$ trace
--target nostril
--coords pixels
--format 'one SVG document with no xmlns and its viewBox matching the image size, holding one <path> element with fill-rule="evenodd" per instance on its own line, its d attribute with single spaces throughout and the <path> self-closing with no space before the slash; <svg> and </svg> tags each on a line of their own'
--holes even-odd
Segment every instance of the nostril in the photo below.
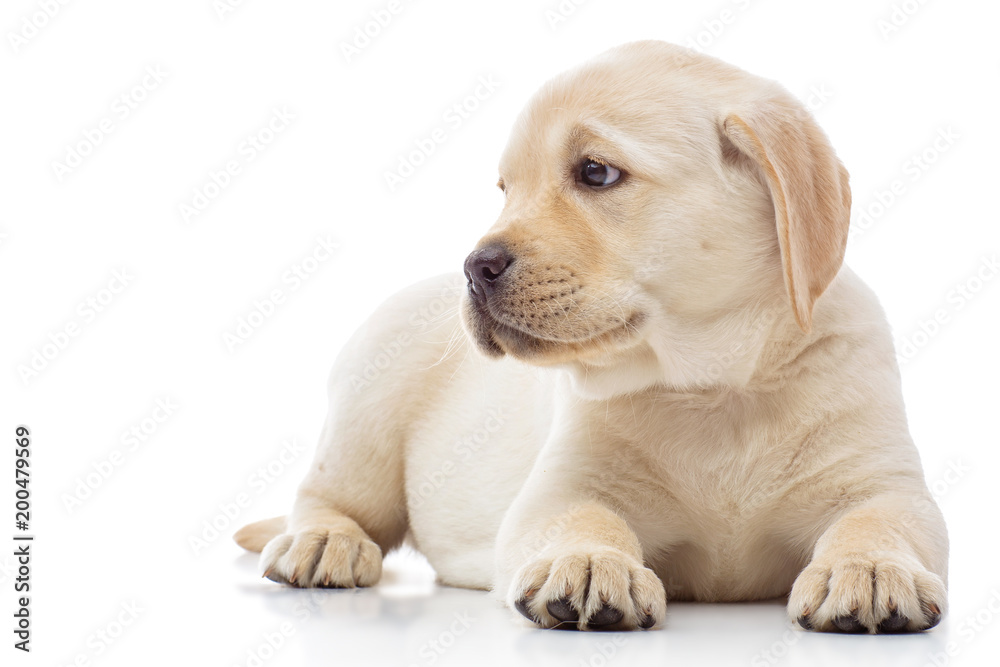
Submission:
<svg viewBox="0 0 1000 667">
<path fill-rule="evenodd" d="M 508 255 L 500 247 L 487 247 L 479 252 L 476 262 L 477 267 L 482 278 L 488 282 L 492 282 L 498 279 L 507 268 L 511 261 Z"/>
<path fill-rule="evenodd" d="M 469 284 L 469 288 L 472 295 L 482 299 L 487 298 L 495 288 L 499 279 L 512 262 L 512 258 L 501 245 L 489 245 L 469 255 L 465 263 L 465 273 Z"/>
</svg>

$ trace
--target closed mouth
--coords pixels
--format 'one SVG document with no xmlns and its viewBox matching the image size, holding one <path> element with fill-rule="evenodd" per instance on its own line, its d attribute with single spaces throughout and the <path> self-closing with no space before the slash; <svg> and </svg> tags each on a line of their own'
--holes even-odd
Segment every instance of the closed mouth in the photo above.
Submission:
<svg viewBox="0 0 1000 667">
<path fill-rule="evenodd" d="M 560 357 L 577 356 L 581 353 L 631 338 L 646 319 L 642 312 L 634 312 L 627 319 L 596 334 L 591 334 L 581 339 L 570 339 L 540 336 L 512 323 L 502 314 L 494 314 L 487 303 L 474 298 L 469 300 L 473 313 L 473 323 L 475 338 L 490 356 L 501 356 L 506 353 L 523 358 L 531 358 L 553 354 Z"/>
</svg>

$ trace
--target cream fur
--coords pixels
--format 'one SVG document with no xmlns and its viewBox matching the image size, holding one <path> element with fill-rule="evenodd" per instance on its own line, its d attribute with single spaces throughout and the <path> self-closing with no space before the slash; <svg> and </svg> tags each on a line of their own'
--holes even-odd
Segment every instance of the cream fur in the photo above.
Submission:
<svg viewBox="0 0 1000 667">
<path fill-rule="evenodd" d="M 429 560 L 445 584 L 494 590 L 510 607 L 544 628 L 575 620 L 578 627 L 638 628 L 662 623 L 667 600 L 754 600 L 789 595 L 788 614 L 808 629 L 849 631 L 918 631 L 935 625 L 946 606 L 947 536 L 941 514 L 930 495 L 908 430 L 890 333 L 877 299 L 842 262 L 850 208 L 847 174 L 809 113 L 782 88 L 718 61 L 665 43 L 643 42 L 621 46 L 552 81 L 533 98 L 516 124 L 499 166 L 506 207 L 478 247 L 501 242 L 515 257 L 485 317 L 473 307 L 461 278 L 446 276 L 407 289 L 386 302 L 344 348 L 330 377 L 330 412 L 311 468 L 289 517 L 248 525 L 235 536 L 240 545 L 259 551 L 265 576 L 298 586 L 365 586 L 379 580 L 382 555 L 408 538 Z M 575 168 L 585 158 L 620 167 L 624 180 L 595 192 L 574 181 Z M 373 379 L 364 370 L 387 349 L 393 361 Z"/>
</svg>

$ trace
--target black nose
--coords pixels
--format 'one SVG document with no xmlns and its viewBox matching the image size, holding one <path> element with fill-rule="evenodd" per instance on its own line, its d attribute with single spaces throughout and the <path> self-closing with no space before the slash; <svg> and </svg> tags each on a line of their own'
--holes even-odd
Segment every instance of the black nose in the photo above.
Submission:
<svg viewBox="0 0 1000 667">
<path fill-rule="evenodd" d="M 465 274 L 469 282 L 470 295 L 480 299 L 485 299 L 493 293 L 497 281 L 513 260 L 503 247 L 496 245 L 490 245 L 471 253 L 467 258 L 464 266 Z"/>
</svg>

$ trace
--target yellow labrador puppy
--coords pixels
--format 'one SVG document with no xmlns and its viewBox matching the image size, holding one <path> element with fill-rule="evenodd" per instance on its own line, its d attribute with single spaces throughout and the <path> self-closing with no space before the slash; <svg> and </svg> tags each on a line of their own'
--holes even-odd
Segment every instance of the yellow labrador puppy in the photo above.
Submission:
<svg viewBox="0 0 1000 667">
<path fill-rule="evenodd" d="M 761 600 L 789 594 L 788 615 L 806 629 L 849 632 L 913 632 L 937 625 L 946 605 L 947 535 L 941 514 L 929 493 L 908 430 L 889 327 L 873 293 L 842 264 L 851 202 L 847 173 L 809 112 L 781 87 L 711 58 L 664 43 L 643 42 L 621 46 L 554 80 L 537 93 L 517 122 L 498 169 L 507 205 L 465 264 L 465 281 L 451 275 L 414 286 L 387 301 L 345 347 L 330 378 L 330 410 L 314 462 L 289 516 L 248 525 L 235 536 L 240 545 L 261 552 L 261 569 L 272 580 L 302 587 L 366 587 L 380 580 L 382 555 L 408 539 L 429 559 L 444 584 L 493 590 L 531 623 L 609 629 L 652 628 L 664 619 L 667 599 L 711 601 Z"/>
</svg>

